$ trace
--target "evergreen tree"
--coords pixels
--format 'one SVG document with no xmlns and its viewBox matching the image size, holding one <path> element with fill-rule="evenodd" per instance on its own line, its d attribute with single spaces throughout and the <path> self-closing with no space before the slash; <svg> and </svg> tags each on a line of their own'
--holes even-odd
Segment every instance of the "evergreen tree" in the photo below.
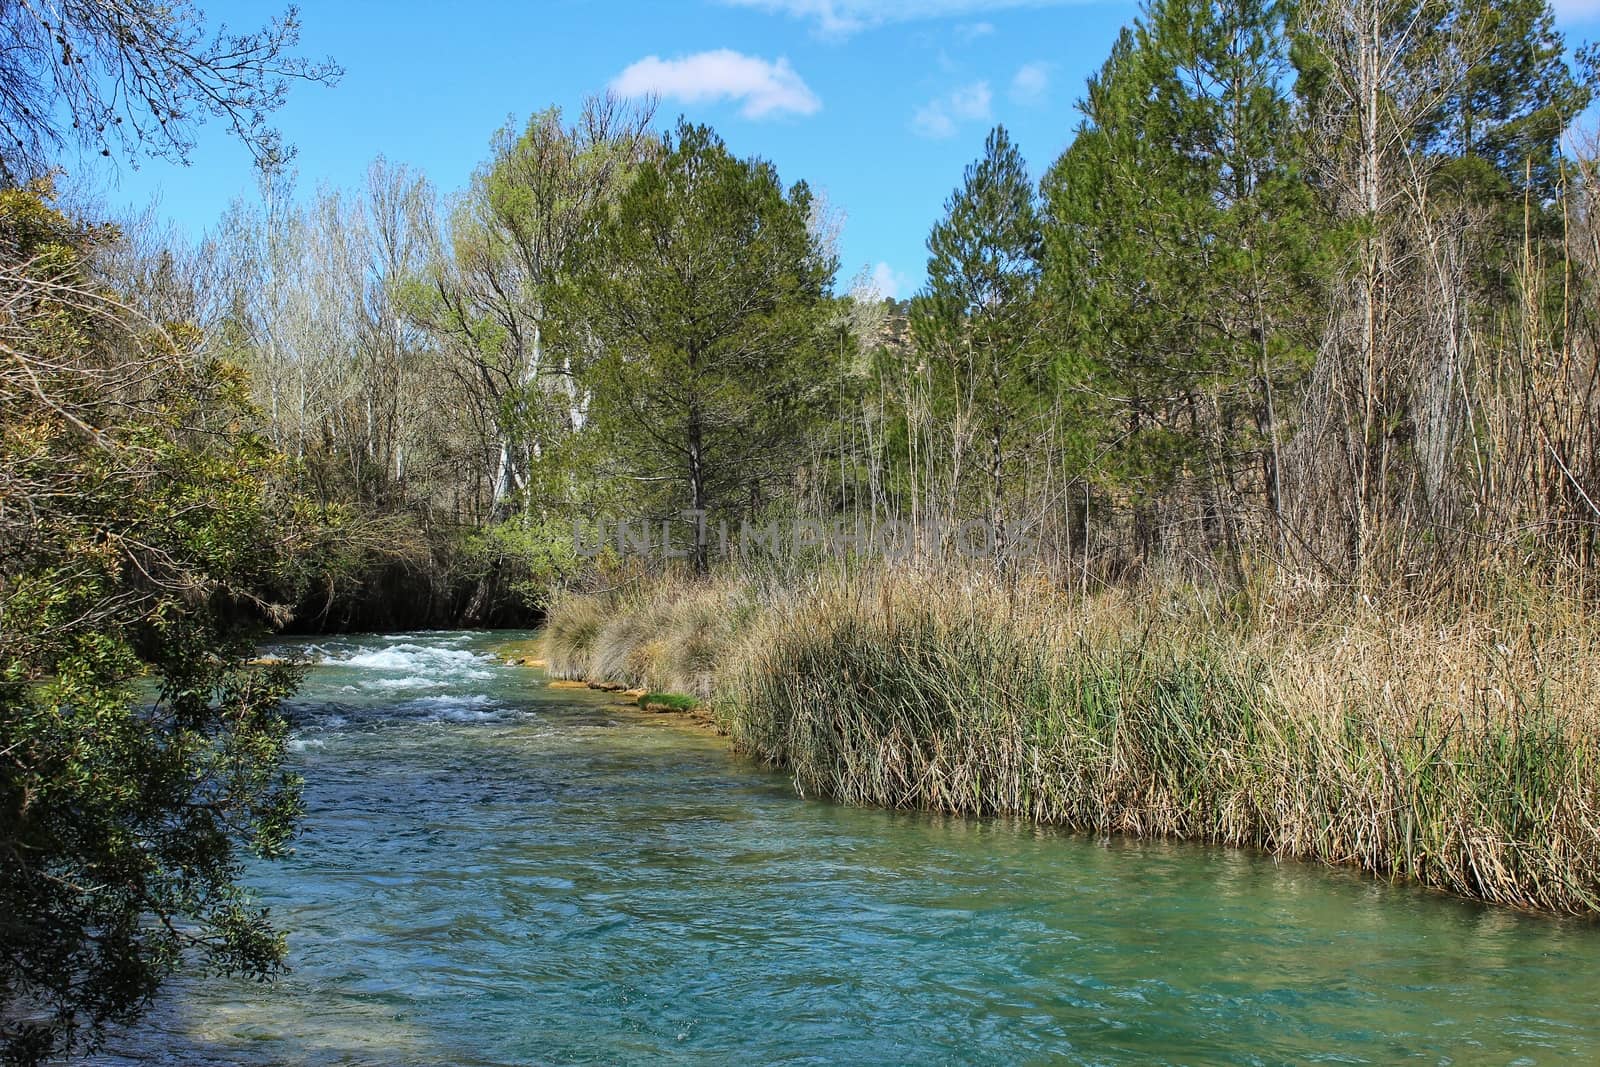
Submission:
<svg viewBox="0 0 1600 1067">
<path fill-rule="evenodd" d="M 1231 498 L 1252 485 L 1275 516 L 1279 501 L 1277 450 L 1283 432 L 1278 398 L 1309 363 L 1309 312 L 1318 242 L 1315 205 L 1299 174 L 1293 108 L 1283 89 L 1288 52 L 1279 8 L 1262 0 L 1156 0 L 1117 43 L 1081 106 L 1086 117 L 1073 144 L 1046 177 L 1050 292 L 1068 327 L 1062 357 L 1096 438 L 1084 446 L 1091 479 L 1113 498 L 1125 498 L 1134 510 L 1136 545 L 1143 556 L 1155 550 L 1156 506 L 1187 508 L 1185 486 L 1198 493 L 1202 528 L 1213 547 L 1235 548 Z"/>
<path fill-rule="evenodd" d="M 1035 299 L 1042 241 L 1033 188 L 1023 158 L 1002 125 L 987 135 L 984 157 L 966 168 L 963 183 L 945 203 L 945 216 L 929 234 L 928 288 L 911 304 L 912 335 L 933 370 L 936 412 L 949 422 L 952 508 L 958 507 L 969 453 L 999 550 L 1004 548 L 1003 508 L 1012 471 L 1018 461 L 1016 442 L 1028 433 L 1044 392 L 1035 364 L 1037 322 Z"/>
<path fill-rule="evenodd" d="M 601 353 L 585 373 L 596 428 L 608 444 L 606 473 L 621 476 L 661 518 L 687 509 L 708 518 L 743 514 L 788 478 L 830 398 L 832 345 L 820 343 L 830 318 L 827 296 L 837 266 L 809 228 L 813 197 L 803 182 L 785 191 L 773 166 L 763 160 L 735 158 L 711 129 L 681 121 L 659 159 L 647 162 L 615 207 L 600 219 L 573 292 Z M 696 572 L 706 571 L 709 554 L 707 522 L 697 522 L 692 555 Z"/>
</svg>

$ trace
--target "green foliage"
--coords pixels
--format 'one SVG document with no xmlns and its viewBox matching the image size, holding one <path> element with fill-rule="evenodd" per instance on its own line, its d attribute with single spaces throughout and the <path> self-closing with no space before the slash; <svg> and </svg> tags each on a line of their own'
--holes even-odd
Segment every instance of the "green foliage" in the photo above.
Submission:
<svg viewBox="0 0 1600 1067">
<path fill-rule="evenodd" d="M 732 516 L 785 487 L 831 399 L 833 346 L 824 343 L 828 292 L 836 267 L 809 229 L 812 196 L 803 182 L 785 191 L 771 163 L 736 159 L 709 128 L 681 123 L 660 157 L 645 164 L 616 206 L 596 219 L 596 234 L 582 257 L 588 266 L 568 294 L 601 351 L 582 379 L 593 390 L 591 417 L 606 446 L 600 475 L 619 478 L 651 514 L 664 517 L 689 509 Z M 695 564 L 704 571 L 708 549 L 703 535 L 696 538 Z"/>
<path fill-rule="evenodd" d="M 24 314 L 13 320 L 4 342 L 30 374 L 0 380 L 0 700 L 0 1055 L 23 1064 L 96 1042 L 107 1024 L 132 1022 L 186 956 L 214 971 L 265 977 L 282 967 L 283 940 L 239 881 L 243 855 L 281 856 L 300 813 L 299 782 L 280 767 L 288 729 L 277 708 L 298 680 L 294 667 L 247 665 L 270 607 L 260 592 L 296 584 L 295 551 L 309 546 L 321 517 L 280 491 L 282 461 L 255 432 L 243 375 L 192 350 L 199 332 L 182 323 L 157 326 L 125 318 L 91 283 L 84 230 L 49 207 L 40 189 L 0 192 L 0 245 Z"/>
<path fill-rule="evenodd" d="M 1489 164 L 1476 183 L 1479 196 L 1519 196 L 1529 187 L 1538 201 L 1554 195 L 1560 183 L 1560 136 L 1589 104 L 1592 79 L 1578 79 L 1565 61 L 1566 46 L 1547 0 L 1373 0 L 1362 16 L 1376 19 L 1376 45 L 1390 66 L 1387 108 L 1408 120 L 1407 146 L 1423 157 L 1447 161 L 1446 175 L 1472 160 Z M 1298 76 L 1296 91 L 1314 124 L 1354 104 L 1335 83 L 1358 76 L 1354 69 L 1335 70 L 1339 49 L 1326 47 L 1327 23 L 1342 16 L 1328 0 L 1299 3 L 1294 57 Z"/>
<path fill-rule="evenodd" d="M 694 711 L 702 703 L 698 698 L 683 694 L 652 692 L 640 696 L 637 702 L 639 707 L 649 710 L 684 712 Z"/>
<path fill-rule="evenodd" d="M 578 252 L 599 217 L 607 212 L 657 147 L 648 127 L 649 110 L 630 110 L 605 97 L 587 101 L 581 116 L 569 125 L 556 107 L 533 115 L 522 128 L 504 127 L 494 138 L 491 158 L 475 171 L 470 188 L 451 214 L 448 254 L 430 267 L 429 287 L 406 289 L 407 313 L 430 329 L 460 363 L 484 453 L 497 455 L 486 518 L 491 522 L 506 518 L 514 506 L 544 514 L 585 494 L 572 478 L 586 403 L 579 390 L 582 376 L 595 357 L 592 335 L 580 309 L 562 298 L 588 261 Z"/>
<path fill-rule="evenodd" d="M 575 548 L 573 524 L 557 519 L 542 520 L 529 517 L 517 517 L 488 525 L 467 534 L 458 571 L 463 578 L 480 582 L 493 576 L 504 588 L 510 606 L 532 613 L 544 609 L 555 589 L 579 573 L 582 560 Z"/>
<path fill-rule="evenodd" d="M 995 127 L 986 140 L 984 158 L 966 168 L 963 183 L 946 202 L 946 216 L 929 234 L 928 289 L 911 303 L 910 322 L 916 345 L 931 358 L 935 413 L 953 427 L 955 456 L 969 449 L 977 455 L 971 467 L 983 475 L 978 496 L 990 516 L 998 519 L 1008 483 L 1015 477 L 1021 442 L 1038 430 L 1036 417 L 1047 404 L 1053 383 L 1043 373 L 1038 357 L 1040 312 L 1035 300 L 1042 241 L 1033 188 L 1020 152 L 1003 127 Z"/>
<path fill-rule="evenodd" d="M 1328 243 L 1327 226 L 1299 169 L 1298 133 L 1285 88 L 1288 51 L 1280 9 L 1259 0 L 1156 0 L 1119 39 L 1099 75 L 1090 80 L 1080 133 L 1043 182 L 1049 211 L 1047 286 L 1068 338 L 1060 353 L 1063 374 L 1081 398 L 1075 421 L 1091 437 L 1077 452 L 1089 462 L 1087 477 L 1140 512 L 1184 482 L 1198 483 L 1212 502 L 1245 463 L 1258 462 L 1268 496 L 1276 497 L 1274 393 L 1296 386 L 1310 364 L 1318 261 Z"/>
</svg>

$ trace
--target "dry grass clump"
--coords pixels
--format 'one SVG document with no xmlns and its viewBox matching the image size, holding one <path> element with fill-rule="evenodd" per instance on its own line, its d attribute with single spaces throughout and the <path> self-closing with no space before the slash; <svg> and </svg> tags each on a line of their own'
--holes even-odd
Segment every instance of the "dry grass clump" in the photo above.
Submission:
<svg viewBox="0 0 1600 1067">
<path fill-rule="evenodd" d="M 565 680 L 580 680 L 588 673 L 591 650 L 601 630 L 617 606 L 592 597 L 572 597 L 562 602 L 549 612 L 543 639 L 543 653 L 550 677 Z"/>
<path fill-rule="evenodd" d="M 1077 600 L 1044 589 L 1000 588 L 969 577 L 928 579 L 882 575 L 848 584 L 819 579 L 804 588 L 754 590 L 736 581 L 696 587 L 664 587 L 626 606 L 654 636 L 647 669 L 626 681 L 713 697 L 718 719 L 741 749 L 791 770 L 801 791 L 855 803 L 1015 816 L 1102 833 L 1156 835 L 1242 845 L 1408 879 L 1496 903 L 1575 913 L 1600 911 L 1600 635 L 1579 616 L 1506 610 L 1465 612 L 1451 618 L 1257 598 L 1243 609 L 1211 592 L 1171 583 Z M 553 614 L 549 648 L 584 631 L 583 606 Z"/>
<path fill-rule="evenodd" d="M 741 584 L 704 585 L 664 582 L 638 590 L 606 596 L 579 596 L 560 601 L 550 612 L 543 643 L 552 677 L 593 682 L 620 682 L 630 687 L 691 694 L 708 700 L 737 630 L 754 608 L 749 590 Z"/>
</svg>

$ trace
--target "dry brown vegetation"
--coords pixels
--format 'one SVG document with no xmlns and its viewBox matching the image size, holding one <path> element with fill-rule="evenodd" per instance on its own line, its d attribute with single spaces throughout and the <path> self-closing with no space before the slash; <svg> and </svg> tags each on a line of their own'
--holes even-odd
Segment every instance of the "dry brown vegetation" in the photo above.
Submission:
<svg viewBox="0 0 1600 1067">
<path fill-rule="evenodd" d="M 1229 598 L 1175 579 L 1081 598 L 976 579 L 883 573 L 869 578 L 823 576 L 779 589 L 733 578 L 694 586 L 667 581 L 618 594 L 569 598 L 552 612 L 545 645 L 556 676 L 609 679 L 707 696 L 738 749 L 791 770 L 801 792 L 855 803 L 1024 818 L 1096 832 L 1175 837 L 1247 846 L 1403 878 L 1494 903 L 1571 913 L 1600 911 L 1600 730 L 1592 697 L 1600 683 L 1600 636 L 1573 605 L 1544 592 L 1444 618 L 1366 603 L 1336 607 L 1269 587 Z"/>
</svg>

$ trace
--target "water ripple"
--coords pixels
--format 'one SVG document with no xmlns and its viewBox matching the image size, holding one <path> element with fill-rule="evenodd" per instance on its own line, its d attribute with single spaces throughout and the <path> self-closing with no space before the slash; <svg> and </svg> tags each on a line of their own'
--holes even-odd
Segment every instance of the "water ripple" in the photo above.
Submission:
<svg viewBox="0 0 1600 1067">
<path fill-rule="evenodd" d="M 1023 825 L 851 809 L 797 799 L 785 780 L 729 757 L 721 740 L 614 706 L 604 694 L 542 688 L 533 672 L 500 667 L 489 635 L 460 633 L 352 640 L 278 649 L 321 659 L 294 708 L 296 763 L 307 779 L 308 827 L 288 861 L 251 869 L 251 880 L 289 930 L 293 973 L 275 987 L 192 981 L 137 1034 L 122 1034 L 105 1062 L 374 1064 L 693 1063 L 1380 1063 L 1408 1057 L 1440 1062 L 1600 1060 L 1600 929 L 1532 918 L 1246 853 L 1135 841 L 1099 842 Z"/>
</svg>

